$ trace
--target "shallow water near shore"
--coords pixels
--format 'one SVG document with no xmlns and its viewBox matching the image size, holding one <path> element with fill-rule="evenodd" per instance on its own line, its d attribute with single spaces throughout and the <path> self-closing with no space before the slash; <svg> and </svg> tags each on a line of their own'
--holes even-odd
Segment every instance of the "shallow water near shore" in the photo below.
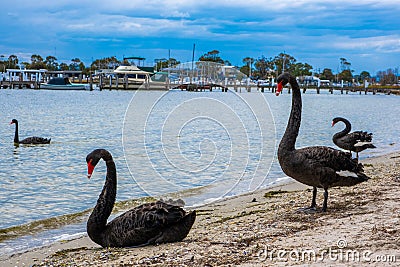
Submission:
<svg viewBox="0 0 400 267">
<path fill-rule="evenodd" d="M 86 179 L 85 155 L 96 148 L 103 147 L 112 152 L 118 171 L 118 189 L 117 202 L 147 197 L 149 192 L 143 184 L 141 171 L 131 167 L 124 154 L 133 155 L 136 164 L 140 167 L 141 159 L 150 160 L 154 168 L 168 181 L 187 193 L 178 194 L 192 207 L 217 197 L 207 192 L 217 183 L 212 175 L 225 178 L 238 170 L 226 168 L 245 161 L 242 179 L 252 175 L 260 161 L 258 146 L 266 138 L 280 140 L 285 128 L 290 110 L 291 96 L 285 92 L 279 98 L 270 93 L 243 93 L 239 94 L 216 92 L 171 92 L 153 107 L 146 126 L 147 154 L 136 154 L 135 146 L 130 147 L 122 144 L 124 121 L 127 109 L 136 92 L 116 91 L 74 91 L 0 90 L 0 166 L 2 170 L 0 182 L 2 190 L 0 194 L 0 225 L 2 240 L 0 244 L 0 256 L 53 242 L 58 239 L 67 239 L 85 233 L 85 219 L 96 201 L 104 182 L 105 164 L 99 164 L 92 179 Z M 297 143 L 298 147 L 312 145 L 333 145 L 331 138 L 334 133 L 342 129 L 343 125 L 330 126 L 333 117 L 340 116 L 348 118 L 353 123 L 353 130 L 363 130 L 373 132 L 376 149 L 360 153 L 361 159 L 394 151 L 400 149 L 400 138 L 398 134 L 400 122 L 400 112 L 399 97 L 391 95 L 368 95 L 350 94 L 346 95 L 322 93 L 318 95 L 311 91 L 303 95 L 303 111 L 302 124 Z M 168 120 L 162 112 L 174 109 L 178 104 L 200 98 L 217 100 L 227 106 L 231 105 L 233 116 L 204 121 L 210 114 L 192 124 L 176 125 L 181 135 L 176 138 L 180 146 L 180 153 L 190 162 L 198 160 L 215 164 L 210 167 L 196 165 L 201 172 L 196 172 L 191 181 L 188 174 L 183 181 L 168 175 L 176 173 L 176 165 L 166 165 L 162 157 L 172 143 L 164 142 L 164 148 L 157 144 L 160 134 L 160 124 Z M 264 96 L 273 115 L 274 126 L 264 129 L 259 129 L 253 113 L 242 104 Z M 20 121 L 20 138 L 36 135 L 53 139 L 51 145 L 13 147 L 14 125 L 8 125 L 13 117 Z M 266 154 L 272 161 L 267 177 L 262 177 L 261 187 L 271 186 L 284 176 L 274 158 L 275 140 L 270 140 Z M 227 196 L 246 192 L 248 187 L 244 186 L 228 192 Z M 234 137 L 246 138 L 243 147 Z M 213 111 L 214 106 L 204 102 L 204 108 Z M 189 121 L 182 112 L 174 121 L 182 119 Z M 235 132 L 247 127 L 245 135 Z M 224 127 L 218 128 L 217 121 L 223 121 Z M 155 96 L 156 92 L 146 92 L 150 98 Z M 172 163 L 177 155 L 168 154 Z M 8 235 L 16 232 L 21 234 L 12 238 Z M 26 226 L 37 222 L 33 230 Z M 214 139 L 206 136 L 212 130 Z M 159 193 L 172 193 L 164 188 Z M 242 127 L 227 127 L 230 123 Z M 263 139 L 256 139 L 260 134 L 265 134 Z M 205 132 L 196 131 L 200 126 Z M 221 112 L 219 108 L 215 108 L 215 113 Z M 58 216 L 65 216 L 58 220 L 54 220 Z M 140 132 L 132 132 L 138 136 Z"/>
</svg>

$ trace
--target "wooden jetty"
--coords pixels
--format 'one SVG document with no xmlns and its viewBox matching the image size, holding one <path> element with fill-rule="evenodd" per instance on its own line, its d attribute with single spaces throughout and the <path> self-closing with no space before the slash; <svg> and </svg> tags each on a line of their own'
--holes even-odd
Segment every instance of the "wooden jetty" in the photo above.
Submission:
<svg viewBox="0 0 400 267">
<path fill-rule="evenodd" d="M 192 84 L 188 83 L 190 84 L 180 84 L 176 85 L 176 84 L 171 85 L 171 89 L 181 89 L 181 91 L 186 90 L 186 91 L 199 92 L 209 90 L 210 92 L 218 88 L 221 89 L 222 92 L 227 92 L 229 88 L 221 84 L 212 83 L 206 84 Z"/>
<path fill-rule="evenodd" d="M 0 88 L 22 89 L 23 88 L 32 88 L 36 89 L 39 88 L 40 84 L 44 79 L 44 74 L 48 71 L 44 69 L 36 70 L 31 70 L 11 69 L 7 69 L 3 75 L 2 73 L 2 78 L 0 81 Z"/>
<path fill-rule="evenodd" d="M 1 73 L 0 88 L 4 89 L 8 88 L 13 89 L 21 89 L 25 88 L 34 89 L 40 89 L 40 83 L 46 83 L 50 78 L 57 77 L 66 77 L 71 78 L 71 82 L 76 82 L 76 80 L 82 84 L 83 80 L 82 71 L 49 71 L 45 69 L 34 70 L 20 69 L 7 69 L 5 73 Z"/>
</svg>

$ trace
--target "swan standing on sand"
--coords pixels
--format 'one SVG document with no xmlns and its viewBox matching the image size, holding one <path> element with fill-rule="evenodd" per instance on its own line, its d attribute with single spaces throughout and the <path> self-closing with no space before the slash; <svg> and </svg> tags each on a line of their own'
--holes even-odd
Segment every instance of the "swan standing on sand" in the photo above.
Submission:
<svg viewBox="0 0 400 267">
<path fill-rule="evenodd" d="M 187 236 L 196 218 L 196 212 L 194 211 L 187 213 L 179 206 L 172 205 L 159 201 L 152 203 L 143 204 L 124 213 L 107 224 L 107 220 L 110 215 L 114 205 L 116 197 L 117 181 L 116 167 L 111 154 L 106 149 L 96 149 L 87 155 L 86 159 L 88 167 L 88 178 L 90 178 L 95 167 L 101 158 L 106 162 L 107 171 L 105 184 L 96 204 L 87 222 L 87 232 L 92 241 L 104 247 L 128 247 L 181 241 Z"/>
<path fill-rule="evenodd" d="M 40 137 L 34 137 L 36 136 L 26 138 L 20 141 L 19 139 L 18 128 L 18 121 L 15 119 L 11 119 L 13 120 L 9 123 L 11 124 L 15 124 L 15 131 L 14 140 L 14 144 L 49 144 L 52 138 L 48 139 Z"/>
<path fill-rule="evenodd" d="M 351 129 L 351 123 L 346 119 L 341 117 L 337 117 L 332 120 L 332 127 L 338 122 L 345 122 L 345 129 L 333 135 L 332 141 L 339 147 L 343 149 L 356 152 L 356 157 L 358 160 L 358 153 L 368 148 L 376 148 L 372 143 L 372 133 L 361 131 L 357 131 L 350 133 Z"/>
<path fill-rule="evenodd" d="M 295 77 L 287 73 L 283 73 L 277 79 L 278 84 L 276 94 L 279 95 L 285 85 L 290 82 L 292 90 L 292 104 L 291 111 L 287 126 L 278 148 L 278 160 L 283 171 L 287 175 L 302 183 L 313 187 L 313 195 L 310 209 L 316 209 L 316 200 L 317 188 L 324 188 L 324 199 L 322 211 L 327 211 L 328 188 L 338 186 L 352 186 L 370 179 L 363 172 L 363 165 L 356 159 L 352 159 L 351 154 L 339 150 L 324 146 L 315 146 L 296 149 L 295 145 L 301 123 L 302 103 L 300 89 Z"/>
</svg>

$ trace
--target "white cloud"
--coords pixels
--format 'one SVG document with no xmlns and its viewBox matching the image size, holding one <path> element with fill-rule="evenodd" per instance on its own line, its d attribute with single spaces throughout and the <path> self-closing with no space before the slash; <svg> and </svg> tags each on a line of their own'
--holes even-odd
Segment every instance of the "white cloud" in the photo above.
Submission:
<svg viewBox="0 0 400 267">
<path fill-rule="evenodd" d="M 355 38 L 347 37 L 339 38 L 332 42 L 332 46 L 339 49 L 348 50 L 358 50 L 361 52 L 366 50 L 369 51 L 373 51 L 381 53 L 400 53 L 400 35 L 391 35 L 389 36 L 376 36 L 364 38 Z"/>
<path fill-rule="evenodd" d="M 165 11 L 160 13 L 160 14 L 162 17 L 171 18 L 189 18 L 190 16 L 189 12 L 182 12 L 175 10 L 168 10 L 170 11 Z"/>
<path fill-rule="evenodd" d="M 399 52 L 399 30 L 396 23 L 400 8 L 395 0 L 374 1 L 368 0 L 353 2 L 342 0 L 301 0 L 297 1 L 273 0 L 269 1 L 261 0 L 236 1 L 230 0 L 173 0 L 169 1 L 151 0 L 145 2 L 136 0 L 111 1 L 99 0 L 95 2 L 86 0 L 76 1 L 67 0 L 49 1 L 20 1 L 17 5 L 9 1 L 2 3 L 2 11 L 9 16 L 0 17 L 2 44 L 3 51 L 24 50 L 32 51 L 39 50 L 52 51 L 56 47 L 86 47 L 85 40 L 94 44 L 101 43 L 98 47 L 100 53 L 107 51 L 117 54 L 118 49 L 129 46 L 148 47 L 154 44 L 153 50 L 178 49 L 177 43 L 196 42 L 204 45 L 199 50 L 209 51 L 210 47 L 233 54 L 252 53 L 255 57 L 263 55 L 271 56 L 284 50 L 300 57 L 308 57 L 312 54 L 328 54 L 334 57 L 339 53 L 351 53 L 368 54 L 379 53 L 386 54 Z M 82 49 L 76 50 L 68 49 L 68 53 L 85 53 Z M 165 38 L 169 42 L 162 42 L 159 38 Z"/>
</svg>

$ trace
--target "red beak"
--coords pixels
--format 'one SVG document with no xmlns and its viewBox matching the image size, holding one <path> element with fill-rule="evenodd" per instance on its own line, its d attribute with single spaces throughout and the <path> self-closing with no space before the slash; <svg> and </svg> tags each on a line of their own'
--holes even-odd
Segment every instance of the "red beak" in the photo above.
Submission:
<svg viewBox="0 0 400 267">
<path fill-rule="evenodd" d="M 12 122 L 11 120 L 10 125 L 14 123 Z"/>
<path fill-rule="evenodd" d="M 94 166 L 91 164 L 92 160 L 91 160 L 87 163 L 88 167 L 88 173 L 87 178 L 90 179 L 92 174 L 95 167 L 96 166 Z"/>
<path fill-rule="evenodd" d="M 334 123 L 336 122 L 332 121 L 332 127 L 336 124 Z"/>
<path fill-rule="evenodd" d="M 281 92 L 283 88 L 282 82 L 279 82 L 277 86 L 276 95 L 276 97 L 277 95 L 278 97 Z"/>
</svg>

